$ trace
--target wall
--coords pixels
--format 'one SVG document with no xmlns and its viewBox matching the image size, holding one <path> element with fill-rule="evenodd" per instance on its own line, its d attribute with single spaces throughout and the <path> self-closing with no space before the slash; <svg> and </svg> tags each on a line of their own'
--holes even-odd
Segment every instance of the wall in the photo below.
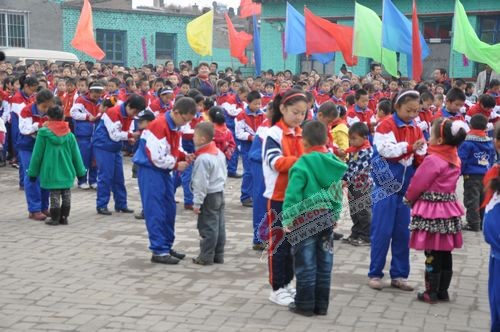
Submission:
<svg viewBox="0 0 500 332">
<path fill-rule="evenodd" d="M 281 53 L 281 38 L 277 28 L 285 25 L 286 1 L 264 2 L 262 14 L 262 28 L 261 37 L 262 49 L 266 50 L 263 61 L 264 67 L 273 66 L 283 69 L 283 59 Z M 336 19 L 339 24 L 352 25 L 354 13 L 354 1 L 342 1 L 320 0 L 315 1 L 295 0 L 288 0 L 300 13 L 305 5 L 316 14 L 323 17 L 330 17 Z M 418 15 L 444 14 L 449 16 L 453 15 L 455 0 L 445 0 L 443 1 L 418 1 Z M 455 52 L 450 53 L 449 71 L 453 77 L 474 77 L 475 62 L 469 61 L 469 66 L 464 67 L 462 63 L 462 55 Z M 461 0 L 467 12 L 477 12 L 500 11 L 500 6 L 498 0 Z M 381 15 L 382 9 L 382 0 L 360 0 L 359 3 L 372 9 Z M 364 58 L 359 58 L 358 66 L 349 69 L 359 75 L 365 75 L 368 71 L 368 60 Z M 394 4 L 405 14 L 411 15 L 411 1 L 403 0 L 393 0 Z M 286 63 L 286 68 L 296 72 L 300 70 L 296 56 L 290 56 Z M 479 23 L 478 17 L 475 13 L 468 15 L 470 22 L 477 31 Z M 335 65 L 335 72 L 338 72 L 343 62 L 342 55 L 337 51 Z M 406 57 L 401 55 L 399 67 L 403 75 L 406 75 Z"/>
<path fill-rule="evenodd" d="M 4 0 L 0 2 L 0 9 L 5 10 L 14 10 L 26 12 L 28 13 L 28 48 L 38 49 L 59 50 L 61 49 L 62 40 L 61 9 L 59 3 L 60 0 L 48 1 L 44 1 L 43 5 L 34 7 L 34 0 Z"/>
<path fill-rule="evenodd" d="M 177 39 L 176 62 L 183 60 L 192 60 L 195 65 L 200 61 L 215 61 L 219 63 L 219 67 L 231 66 L 231 60 L 228 49 L 220 48 L 213 48 L 213 56 L 202 57 L 193 52 L 187 42 L 185 28 L 186 30 L 186 24 L 194 18 L 189 16 L 177 16 L 152 13 L 136 12 L 123 12 L 93 9 L 93 21 L 94 29 L 127 30 L 127 66 L 140 66 L 144 63 L 141 38 L 146 36 L 147 56 L 148 56 L 147 63 L 155 63 L 155 36 L 156 32 L 177 33 Z M 74 49 L 70 44 L 73 37 L 80 14 L 80 10 L 76 8 L 69 8 L 65 7 L 63 10 L 63 50 L 76 53 L 81 60 L 93 60 L 81 52 Z M 233 63 L 238 63 L 237 60 Z"/>
</svg>

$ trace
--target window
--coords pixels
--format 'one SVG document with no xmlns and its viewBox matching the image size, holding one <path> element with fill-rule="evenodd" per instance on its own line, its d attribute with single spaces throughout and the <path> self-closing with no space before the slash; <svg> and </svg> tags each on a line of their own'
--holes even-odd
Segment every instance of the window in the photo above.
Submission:
<svg viewBox="0 0 500 332">
<path fill-rule="evenodd" d="M 8 12 L 0 12 L 0 46 L 9 47 L 27 47 L 27 14 Z"/>
<path fill-rule="evenodd" d="M 155 38 L 155 43 L 156 59 L 167 60 L 172 60 L 176 63 L 176 47 L 177 35 L 173 34 L 157 32 Z"/>
<path fill-rule="evenodd" d="M 484 42 L 491 44 L 495 44 L 500 43 L 500 16 L 487 16 L 481 17 L 481 21 L 480 27 L 481 25 L 480 39 Z"/>
<path fill-rule="evenodd" d="M 452 30 L 452 17 L 447 17 L 445 18 L 441 18 L 426 20 L 423 23 L 423 31 L 424 39 L 428 40 L 431 39 L 441 39 L 441 43 L 450 43 L 451 39 L 450 33 Z"/>
<path fill-rule="evenodd" d="M 106 54 L 106 57 L 102 61 L 106 63 L 111 63 L 119 65 L 126 65 L 126 31 L 116 30 L 108 30 L 96 29 L 96 38 L 97 42 L 100 47 Z"/>
</svg>

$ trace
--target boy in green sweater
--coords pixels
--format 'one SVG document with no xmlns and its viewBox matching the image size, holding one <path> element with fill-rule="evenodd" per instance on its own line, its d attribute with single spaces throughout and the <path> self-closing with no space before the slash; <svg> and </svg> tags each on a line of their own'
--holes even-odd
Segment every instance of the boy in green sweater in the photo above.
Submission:
<svg viewBox="0 0 500 332">
<path fill-rule="evenodd" d="M 296 280 L 296 290 L 295 301 L 289 305 L 290 311 L 306 316 L 319 315 L 326 315 L 328 309 L 331 278 L 331 272 L 333 264 L 333 230 L 342 208 L 342 178 L 347 169 L 347 165 L 326 149 L 327 130 L 324 124 L 318 121 L 309 121 L 303 128 L 304 155 L 296 162 L 289 172 L 289 182 L 285 195 L 283 207 L 282 221 L 288 240 L 292 245 L 292 252 L 294 256 L 294 265 Z"/>
<path fill-rule="evenodd" d="M 56 106 L 48 110 L 48 115 L 49 119 L 38 132 L 32 156 L 29 167 L 28 174 L 30 181 L 34 182 L 38 176 L 40 179 L 40 187 L 44 189 L 50 190 L 50 210 L 51 220 L 44 222 L 48 225 L 67 225 L 70 210 L 71 196 L 70 188 L 74 185 L 75 176 L 84 176 L 86 172 L 75 137 L 70 131 L 68 123 L 64 121 L 64 112 L 60 106 Z"/>
</svg>

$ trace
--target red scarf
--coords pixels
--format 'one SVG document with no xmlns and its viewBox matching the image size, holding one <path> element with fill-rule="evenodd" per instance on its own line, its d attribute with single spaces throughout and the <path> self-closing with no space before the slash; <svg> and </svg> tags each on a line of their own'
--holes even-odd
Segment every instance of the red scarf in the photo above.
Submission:
<svg viewBox="0 0 500 332">
<path fill-rule="evenodd" d="M 460 159 L 458 155 L 458 150 L 456 146 L 447 145 L 443 144 L 441 145 L 438 144 L 434 145 L 429 145 L 428 149 L 428 153 L 432 155 L 432 154 L 436 155 L 443 160 L 459 168 L 461 167 L 461 163 Z"/>
<path fill-rule="evenodd" d="M 209 77 L 209 75 L 207 74 L 198 74 L 198 78 L 203 79 L 201 80 L 207 81 Z"/>
<path fill-rule="evenodd" d="M 471 135 L 482 137 L 486 137 L 487 134 L 485 130 L 473 129 L 472 129 L 466 134 Z"/>
<path fill-rule="evenodd" d="M 313 152 L 317 152 L 326 153 L 328 152 L 328 148 L 327 150 L 326 146 L 322 145 L 323 146 L 312 146 L 305 150 L 304 153 L 305 154 L 306 154 Z"/>
<path fill-rule="evenodd" d="M 209 143 L 202 146 L 198 149 L 195 152 L 195 156 L 197 156 L 197 157 L 202 154 L 207 153 L 213 155 L 217 155 L 219 150 L 216 145 L 213 141 Z"/>
<path fill-rule="evenodd" d="M 331 124 L 331 128 L 335 128 L 336 126 L 342 124 L 346 124 L 347 126 L 347 123 L 345 119 L 338 117 L 340 118 L 335 119 Z"/>
<path fill-rule="evenodd" d="M 371 148 L 371 145 L 368 139 L 365 139 L 362 145 L 358 147 L 351 146 L 345 150 L 345 152 L 350 154 L 352 153 L 356 153 L 362 150 L 366 149 Z"/>
<path fill-rule="evenodd" d="M 64 121 L 60 120 L 59 121 L 55 120 L 57 121 L 48 121 L 47 124 L 47 128 L 51 130 L 56 136 L 62 136 L 67 135 L 70 131 L 68 123 Z"/>
</svg>

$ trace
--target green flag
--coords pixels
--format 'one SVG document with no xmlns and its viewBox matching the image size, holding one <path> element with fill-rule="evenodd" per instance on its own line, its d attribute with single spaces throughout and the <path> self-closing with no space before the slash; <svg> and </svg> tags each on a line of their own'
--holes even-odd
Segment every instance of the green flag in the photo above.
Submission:
<svg viewBox="0 0 500 332">
<path fill-rule="evenodd" d="M 487 64 L 496 72 L 500 72 L 500 42 L 494 45 L 490 45 L 480 40 L 476 34 L 467 17 L 466 13 L 462 4 L 457 0 L 455 6 L 453 36 L 453 50 L 466 55 L 471 60 L 481 63 Z"/>
<path fill-rule="evenodd" d="M 397 61 L 396 52 L 383 48 L 382 47 L 382 22 L 378 15 L 372 10 L 367 7 L 361 5 L 356 2 L 355 6 L 353 54 L 359 56 L 372 58 L 376 61 L 382 64 L 387 72 L 393 76 L 398 76 L 397 71 Z"/>
</svg>

